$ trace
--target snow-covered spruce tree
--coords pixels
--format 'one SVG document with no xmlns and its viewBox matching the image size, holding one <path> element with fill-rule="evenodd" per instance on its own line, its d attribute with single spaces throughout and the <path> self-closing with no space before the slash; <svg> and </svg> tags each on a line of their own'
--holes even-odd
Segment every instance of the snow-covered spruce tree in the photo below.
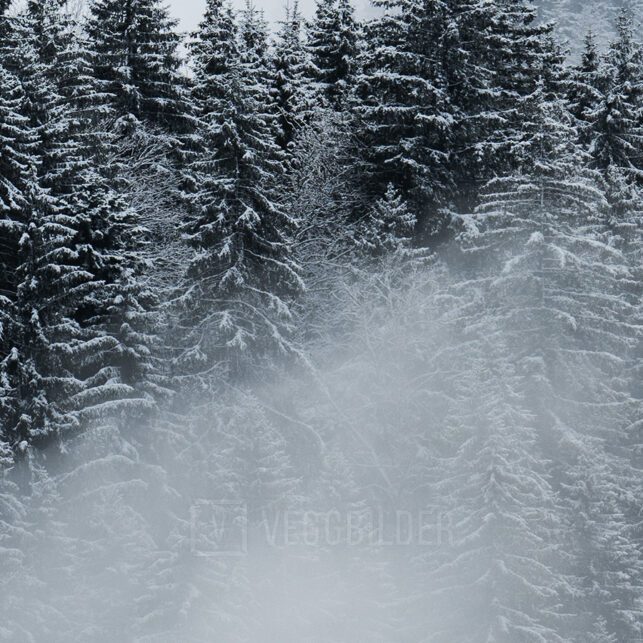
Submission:
<svg viewBox="0 0 643 643">
<path fill-rule="evenodd" d="M 25 97 L 19 80 L 0 64 L 0 141 L 2 146 L 0 153 L 0 301 L 0 421 L 3 443 L 15 448 L 27 438 L 28 427 L 17 427 L 16 420 L 20 417 L 18 385 L 23 367 L 20 347 L 21 328 L 18 310 L 18 295 L 19 279 L 17 272 L 22 262 L 21 243 L 29 219 L 37 189 L 36 173 L 38 160 L 35 154 L 36 135 L 24 113 Z"/>
<path fill-rule="evenodd" d="M 82 156 L 101 163 L 101 148 L 105 146 L 108 139 L 101 119 L 111 112 L 106 102 L 106 95 L 99 90 L 91 63 L 92 58 L 86 35 L 80 31 L 78 23 L 69 4 L 49 0 L 45 2 L 31 2 L 27 4 L 29 23 L 26 30 L 31 31 L 34 45 L 36 47 L 42 68 L 49 81 L 56 85 L 58 102 L 67 109 L 69 124 L 82 147 Z"/>
<path fill-rule="evenodd" d="M 83 44 L 75 34 L 73 24 L 59 9 L 60 48 L 54 57 L 41 55 L 42 64 L 57 68 L 53 75 L 59 97 L 59 108 L 64 115 L 65 129 L 60 128 L 59 140 L 66 149 L 53 169 L 53 177 L 44 179 L 49 196 L 60 199 L 56 209 L 64 215 L 57 219 L 52 209 L 54 227 L 60 233 L 66 223 L 69 227 L 66 245 L 78 253 L 75 257 L 79 273 L 88 269 L 92 272 L 95 289 L 103 288 L 102 311 L 93 310 L 91 320 L 84 326 L 89 333 L 105 333 L 119 343 L 111 349 L 106 362 L 119 369 L 120 380 L 129 386 L 137 387 L 139 392 L 136 396 L 146 398 L 143 407 L 147 406 L 156 383 L 157 367 L 157 326 L 156 296 L 141 277 L 143 260 L 141 256 L 146 232 L 139 223 L 140 217 L 117 192 L 110 169 L 98 164 L 105 158 L 100 141 L 95 139 L 90 148 L 87 141 L 94 137 L 92 111 L 84 92 L 91 84 Z M 87 315 L 89 302 L 70 298 L 68 302 L 72 317 L 78 319 L 78 309 Z M 44 38 L 51 37 L 51 29 L 41 29 Z M 97 303 L 101 300 L 94 295 L 90 298 Z"/>
<path fill-rule="evenodd" d="M 481 261 L 472 268 L 488 289 L 487 305 L 500 311 L 498 322 L 525 383 L 524 398 L 528 409 L 534 414 L 540 447 L 552 464 L 550 471 L 557 496 L 558 512 L 567 519 L 567 530 L 559 543 L 571 564 L 564 570 L 576 578 L 571 594 L 562 593 L 566 613 L 579 615 L 558 630 L 573 640 L 583 641 L 600 621 L 615 640 L 635 639 L 640 630 L 639 605 L 641 574 L 625 516 L 629 496 L 638 488 L 637 475 L 624 448 L 625 435 L 636 409 L 627 381 L 627 355 L 633 345 L 630 306 L 621 286 L 629 268 L 622 252 L 614 246 L 599 175 L 587 169 L 587 158 L 576 142 L 578 133 L 561 101 L 547 99 L 542 87 L 522 104 L 524 131 L 515 141 L 520 164 L 514 174 L 491 181 L 477 215 L 470 221 L 468 255 Z"/>
<path fill-rule="evenodd" d="M 104 294 L 101 331 L 118 338 L 120 349 L 111 351 L 112 356 L 120 355 L 122 376 L 131 382 L 144 380 L 143 372 L 149 374 L 151 344 L 155 341 L 153 327 L 158 321 L 154 311 L 155 297 L 148 287 L 136 282 L 142 267 L 141 253 L 147 232 L 139 225 L 140 214 L 126 205 L 132 194 L 121 195 L 122 187 L 106 162 L 110 157 L 113 140 L 108 134 L 103 141 L 97 119 L 102 112 L 102 107 L 87 94 L 95 90 L 96 79 L 91 76 L 85 44 L 75 32 L 75 25 L 59 1 L 50 0 L 28 4 L 28 31 L 33 34 L 33 45 L 37 58 L 32 86 L 41 86 L 49 82 L 48 98 L 42 100 L 43 112 L 41 116 L 39 153 L 41 157 L 40 182 L 48 194 L 48 217 L 54 230 L 49 236 L 53 239 L 67 226 L 68 238 L 65 242 L 67 249 L 79 252 L 74 258 L 81 272 L 89 269 L 94 279 L 104 284 Z M 67 303 L 73 308 L 73 300 Z"/>
<path fill-rule="evenodd" d="M 271 92 L 277 118 L 277 143 L 287 153 L 292 154 L 295 140 L 310 116 L 311 100 L 309 83 L 307 77 L 307 56 L 302 39 L 302 19 L 297 2 L 292 7 L 288 6 L 274 48 L 271 83 Z"/>
<path fill-rule="evenodd" d="M 32 508 L 33 501 L 13 479 L 16 467 L 15 454 L 11 445 L 0 438 L 0 589 L 0 609 L 3 614 L 3 621 L 0 627 L 0 640 L 9 642 L 18 640 L 32 641 L 49 627 L 53 629 L 60 624 L 60 616 L 49 606 L 43 584 L 35 569 L 38 565 L 38 541 L 34 534 Z"/>
<path fill-rule="evenodd" d="M 17 251 L 20 228 L 26 219 L 35 182 L 34 176 L 37 163 L 34 147 L 35 140 L 34 133 L 24 112 L 26 99 L 20 79 L 8 68 L 13 61 L 8 58 L 8 53 L 4 48 L 0 56 L 0 65 L 2 97 L 1 115 L 2 139 L 2 153 L 0 157 L 1 212 L 3 231 L 0 243 L 0 257 L 2 261 L 0 273 L 0 292 L 6 297 L 14 294 L 15 288 L 14 272 L 17 264 Z M 0 35 L 4 47 L 8 33 L 14 33 L 14 22 L 2 13 L 0 17 Z"/>
<path fill-rule="evenodd" d="M 123 119 L 132 119 L 156 126 L 167 132 L 183 132 L 187 125 L 187 90 L 185 81 L 179 70 L 181 63 L 178 53 L 180 39 L 174 30 L 176 24 L 169 16 L 168 11 L 159 0 L 96 0 L 91 3 L 86 28 L 89 36 L 95 77 L 99 82 L 98 90 L 105 94 L 116 118 Z"/>
<path fill-rule="evenodd" d="M 454 332 L 446 349 L 450 370 L 460 372 L 457 378 L 449 378 L 455 388 L 448 393 L 453 401 L 442 428 L 442 449 L 434 465 L 440 469 L 434 489 L 437 508 L 445 532 L 435 550 L 418 557 L 427 591 L 419 605 L 418 618 L 427 641 L 445 643 L 455 640 L 498 643 L 551 641 L 560 643 L 570 641 L 561 631 L 556 613 L 560 599 L 560 590 L 568 583 L 561 571 L 561 555 L 550 547 L 561 529 L 555 515 L 555 495 L 548 481 L 548 463 L 538 445 L 538 437 L 533 415 L 525 403 L 523 378 L 512 364 L 512 356 L 499 337 L 491 332 L 494 322 L 488 311 L 481 308 L 476 316 L 469 308 L 466 320 L 457 322 L 461 332 Z M 457 294 L 476 298 L 475 287 L 472 292 L 462 288 Z"/>
<path fill-rule="evenodd" d="M 49 350 L 47 328 L 54 318 L 43 302 L 47 280 L 41 278 L 47 252 L 45 233 L 45 211 L 51 203 L 43 175 L 51 170 L 50 155 L 58 132 L 51 128 L 49 96 L 56 91 L 43 73 L 38 54 L 30 38 L 33 33 L 28 15 L 11 20 L 17 45 L 10 63 L 20 69 L 22 86 L 26 89 L 19 103 L 12 101 L 16 110 L 9 109 L 4 115 L 9 137 L 5 140 L 12 148 L 5 151 L 7 158 L 3 179 L 7 190 L 4 225 L 6 246 L 3 261 L 4 274 L 11 270 L 11 285 L 5 275 L 8 314 L 5 315 L 2 372 L 5 392 L 10 396 L 10 403 L 3 405 L 2 425 L 5 437 L 17 451 L 25 452 L 29 444 L 68 428 L 71 420 L 54 404 L 57 386 L 52 378 L 55 373 L 55 360 Z M 20 168 L 14 165 L 21 152 L 20 131 L 30 139 L 30 158 L 23 157 Z M 7 82 L 6 90 L 15 96 L 17 81 L 7 72 L 3 80 Z M 22 195 L 17 190 L 16 169 L 24 176 Z M 12 216 L 19 205 L 22 210 L 18 216 Z"/>
<path fill-rule="evenodd" d="M 520 97 L 533 92 L 546 59 L 551 56 L 551 46 L 548 42 L 552 28 L 537 23 L 535 12 L 531 4 L 523 1 L 508 3 L 482 3 L 477 0 L 457 0 L 444 5 L 445 16 L 443 30 L 439 35 L 435 44 L 441 64 L 447 107 L 452 133 L 450 149 L 449 171 L 452 175 L 452 188 L 445 196 L 456 211 L 468 211 L 476 205 L 480 187 L 493 176 L 504 172 L 512 163 L 508 142 L 510 129 L 519 125 L 516 107 Z"/>
<path fill-rule="evenodd" d="M 604 100 L 594 112 L 593 128 L 591 132 L 594 136 L 592 152 L 601 152 L 594 162 L 604 175 L 608 187 L 607 194 L 610 207 L 610 227 L 613 234 L 615 247 L 625 255 L 630 271 L 622 275 L 619 292 L 631 305 L 630 324 L 635 333 L 634 342 L 627 358 L 627 378 L 631 395 L 641 406 L 643 397 L 640 378 L 643 371 L 643 272 L 643 114 L 641 85 L 643 81 L 643 45 L 636 40 L 635 15 L 624 11 L 619 14 L 617 22 L 617 39 L 612 43 L 603 63 Z M 636 417 L 620 438 L 630 457 L 630 461 L 639 473 L 643 466 L 643 436 L 640 420 Z M 643 532 L 641 520 L 641 491 L 630 496 L 626 513 L 630 530 L 626 536 L 634 542 L 640 542 Z M 639 620 L 643 611 L 643 600 L 637 604 Z"/>
<path fill-rule="evenodd" d="M 407 641 L 565 641 L 552 614 L 559 599 L 559 586 L 565 582 L 556 553 L 549 550 L 549 539 L 557 535 L 554 496 L 547 480 L 547 461 L 538 445 L 534 416 L 523 398 L 524 376 L 515 371 L 513 356 L 495 327 L 496 317 L 488 308 L 480 283 L 456 283 L 439 264 L 428 271 L 404 272 L 399 280 L 389 268 L 365 276 L 363 281 L 344 287 L 351 292 L 342 306 L 338 290 L 334 315 L 351 321 L 345 331 L 331 338 L 328 349 L 333 371 L 319 379 L 328 385 L 329 405 L 333 406 L 340 429 L 333 429 L 356 479 L 361 498 L 381 509 L 406 511 L 421 523 L 420 543 L 388 516 L 384 516 L 387 538 L 396 535 L 405 546 L 399 547 L 393 572 L 397 589 L 402 595 L 392 637 Z M 318 426 L 317 414 L 306 405 L 308 423 Z M 338 369 L 337 354 L 344 356 Z"/>
<path fill-rule="evenodd" d="M 180 255 L 181 245 L 177 231 L 184 212 L 181 204 L 182 168 L 193 151 L 194 116 L 189 93 L 189 81 L 182 71 L 182 61 L 179 54 L 181 39 L 175 30 L 176 24 L 161 0 L 97 0 L 90 4 L 85 28 L 94 84 L 91 95 L 97 122 L 94 129 L 100 131 L 101 167 L 110 168 L 116 186 L 124 193 L 128 204 L 136 210 L 152 241 L 146 248 L 146 258 L 151 267 L 148 273 L 159 288 L 167 287 L 164 276 L 174 283 L 179 276 L 176 264 L 168 260 L 168 255 Z"/>
<path fill-rule="evenodd" d="M 73 431 L 114 416 L 128 408 L 149 408 L 149 396 L 134 390 L 149 376 L 151 335 L 148 315 L 140 307 L 148 295 L 133 283 L 134 257 L 130 251 L 138 230 L 121 202 L 112 194 L 104 178 L 90 164 L 79 138 L 79 124 L 66 97 L 58 92 L 60 51 L 58 3 L 32 3 L 16 22 L 19 33 L 22 83 L 27 93 L 22 103 L 23 118 L 30 130 L 33 164 L 24 163 L 24 171 L 32 171 L 29 199 L 17 230 L 9 231 L 8 242 L 17 231 L 14 246 L 12 314 L 15 329 L 4 353 L 3 371 L 13 402 L 2 420 L 14 446 L 64 440 Z"/>
<path fill-rule="evenodd" d="M 491 177 L 505 171 L 512 163 L 508 142 L 514 129 L 521 128 L 517 106 L 521 98 L 533 92 L 541 75 L 557 77 L 548 67 L 558 67 L 562 60 L 551 37 L 552 27 L 537 24 L 535 10 L 527 2 L 503 3 L 480 3 L 475 0 L 460 0 L 451 3 L 385 2 L 386 15 L 368 26 L 370 48 L 363 56 L 363 70 L 357 90 L 360 100 L 355 109 L 361 120 L 359 130 L 370 190 L 379 185 L 380 196 L 389 180 L 408 199 L 420 222 L 419 230 L 438 231 L 448 217 L 446 208 L 467 212 L 474 207 L 481 187 Z"/>
<path fill-rule="evenodd" d="M 439 63 L 439 42 L 444 30 L 444 3 L 401 0 L 384 4 L 385 15 L 368 25 L 365 39 L 369 45 L 363 57 L 363 70 L 358 79 L 355 111 L 358 119 L 358 136 L 363 154 L 363 188 L 373 201 L 382 196 L 390 183 L 407 200 L 411 209 L 418 217 L 419 225 L 434 234 L 444 226 L 439 212 L 443 196 L 452 186 L 452 176 L 449 170 L 449 148 L 452 131 L 452 119 L 445 102 L 444 83 Z"/>
<path fill-rule="evenodd" d="M 356 77 L 358 62 L 358 27 L 354 18 L 351 0 L 317 0 L 315 14 L 308 28 L 307 48 L 310 58 L 309 75 L 319 95 L 330 108 L 338 110 L 346 107 L 346 101 Z"/>
<path fill-rule="evenodd" d="M 365 222 L 365 230 L 358 240 L 363 242 L 365 251 L 369 254 L 376 256 L 383 256 L 389 254 L 395 254 L 401 256 L 408 253 L 416 222 L 416 218 L 409 210 L 402 197 L 397 194 L 393 186 L 389 185 L 384 196 L 375 203 L 370 215 Z"/>
<path fill-rule="evenodd" d="M 295 219 L 280 207 L 276 192 L 282 168 L 279 152 L 255 92 L 256 76 L 241 60 L 235 22 L 230 8 L 218 0 L 210 0 L 193 47 L 194 67 L 194 96 L 199 109 L 201 150 L 190 168 L 193 176 L 192 214 L 185 227 L 187 240 L 195 252 L 186 275 L 185 322 L 189 328 L 185 357 L 210 364 L 215 360 L 227 359 L 230 370 L 237 371 L 266 352 L 289 353 L 288 335 L 292 321 L 291 300 L 303 287 L 292 257 L 289 238 L 295 225 Z"/>
<path fill-rule="evenodd" d="M 635 29 L 636 20 L 633 12 L 624 10 L 617 15 L 617 35 L 603 59 L 598 72 L 600 98 L 588 113 L 588 138 L 594 166 L 600 170 L 607 184 L 607 195 L 610 208 L 610 226 L 614 236 L 614 244 L 627 258 L 630 272 L 622 276 L 620 292 L 632 305 L 632 327 L 639 329 L 638 342 L 629 354 L 629 382 L 639 382 L 642 359 L 641 322 L 641 246 L 643 227 L 641 204 L 643 200 L 643 93 L 643 45 L 636 40 Z M 630 453 L 637 453 L 641 439 L 635 422 L 629 433 Z M 629 511 L 631 523 L 635 524 L 640 521 L 635 516 L 641 510 L 634 506 Z M 642 399 L 640 386 L 634 384 L 629 388 L 636 399 Z M 633 460 L 640 467 L 640 460 Z"/>
<path fill-rule="evenodd" d="M 643 46 L 635 40 L 634 19 L 630 12 L 622 11 L 617 18 L 617 37 L 611 44 L 600 71 L 603 97 L 589 116 L 593 124 L 590 148 L 595 166 L 603 171 L 612 166 L 617 166 L 633 180 L 643 184 L 643 115 Z"/>
<path fill-rule="evenodd" d="M 262 11 L 259 11 L 251 1 L 247 0 L 243 9 L 240 13 L 239 24 L 239 44 L 241 58 L 249 73 L 256 75 L 257 83 L 264 86 L 262 92 L 267 84 L 270 61 L 270 56 L 268 38 L 268 24 Z"/>
<path fill-rule="evenodd" d="M 570 112 L 577 120 L 577 126 L 579 130 L 581 143 L 588 149 L 591 139 L 591 114 L 595 111 L 602 99 L 600 65 L 600 57 L 594 34 L 591 30 L 585 37 L 584 48 L 579 64 L 574 67 L 570 75 L 569 88 L 567 94 Z"/>
<path fill-rule="evenodd" d="M 248 0 L 244 8 L 238 17 L 239 21 L 238 45 L 243 77 L 246 79 L 246 84 L 251 100 L 255 107 L 258 118 L 262 120 L 269 129 L 273 140 L 278 137 L 278 127 L 273 95 L 270 90 L 272 59 L 268 38 L 268 25 L 262 11 L 258 11 L 252 2 Z"/>
</svg>

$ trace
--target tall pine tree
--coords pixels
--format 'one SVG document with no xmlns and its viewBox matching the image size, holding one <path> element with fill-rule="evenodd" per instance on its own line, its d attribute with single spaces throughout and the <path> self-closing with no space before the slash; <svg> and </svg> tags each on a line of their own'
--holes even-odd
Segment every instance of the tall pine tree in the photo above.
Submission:
<svg viewBox="0 0 643 643">
<path fill-rule="evenodd" d="M 317 0 L 315 15 L 308 29 L 307 49 L 310 55 L 310 75 L 322 99 L 333 109 L 339 110 L 346 106 L 346 102 L 357 73 L 358 55 L 358 28 L 350 0 Z"/>
<path fill-rule="evenodd" d="M 276 192 L 283 165 L 261 102 L 256 93 L 256 68 L 244 63 L 239 49 L 238 30 L 231 9 L 218 0 L 210 0 L 194 44 L 194 95 L 199 109 L 201 149 L 191 168 L 195 191 L 192 196 L 193 214 L 186 226 L 187 238 L 195 253 L 188 270 L 185 302 L 189 324 L 195 324 L 189 338 L 190 354 L 198 360 L 226 359 L 233 372 L 245 365 L 250 357 L 272 352 L 287 353 L 289 349 L 288 333 L 292 323 L 291 300 L 303 287 L 291 254 L 290 237 L 296 221 L 280 207 Z"/>
<path fill-rule="evenodd" d="M 523 104 L 524 133 L 517 141 L 521 170 L 490 183 L 471 230 L 470 256 L 481 258 L 492 249 L 497 261 L 489 274 L 480 263 L 470 268 L 490 284 L 491 294 L 486 300 L 489 308 L 501 307 L 500 325 L 524 377 L 524 394 L 529 410 L 534 414 L 540 446 L 552 465 L 549 470 L 554 481 L 559 513 L 567 518 L 566 536 L 561 543 L 570 563 L 564 571 L 575 581 L 561 596 L 577 619 L 559 624 L 559 632 L 582 638 L 595 628 L 602 627 L 617 641 L 638 636 L 638 596 L 642 572 L 628 534 L 627 498 L 637 487 L 637 475 L 623 446 L 636 406 L 627 383 L 627 356 L 634 343 L 628 298 L 610 294 L 620 291 L 630 269 L 622 252 L 615 249 L 599 173 L 588 169 L 588 157 L 578 145 L 573 120 L 560 101 L 548 99 L 542 87 Z"/>
<path fill-rule="evenodd" d="M 174 30 L 177 23 L 170 18 L 167 10 L 159 0 L 95 0 L 90 6 L 90 13 L 86 27 L 90 40 L 94 73 L 99 83 L 99 90 L 105 95 L 116 119 L 135 119 L 170 132 L 182 131 L 186 126 L 186 84 L 179 71 L 181 63 L 178 53 L 180 39 Z"/>
<path fill-rule="evenodd" d="M 364 55 L 363 70 L 357 85 L 358 100 L 355 109 L 359 121 L 358 138 L 364 153 L 364 189 L 371 198 L 382 197 L 389 183 L 406 199 L 421 225 L 435 234 L 443 225 L 439 213 L 443 195 L 451 186 L 452 178 L 448 166 L 452 119 L 447 110 L 442 70 L 439 64 L 439 41 L 444 29 L 444 8 L 441 2 L 417 2 L 413 0 L 385 3 L 386 14 L 368 26 L 367 36 L 368 48 Z"/>
<path fill-rule="evenodd" d="M 642 109 L 643 88 L 643 46 L 635 41 L 633 16 L 627 11 L 623 11 L 618 15 L 617 28 L 617 37 L 611 44 L 601 69 L 601 83 L 603 87 L 603 96 L 598 106 L 591 112 L 591 118 L 594 124 L 591 143 L 591 151 L 596 167 L 604 171 L 615 165 L 640 185 L 643 181 L 643 124 Z"/>
<path fill-rule="evenodd" d="M 307 57 L 302 38 L 302 19 L 297 2 L 292 7 L 288 6 L 274 49 L 271 90 L 277 117 L 277 142 L 284 151 L 292 153 L 294 143 L 302 128 L 310 118 L 311 100 L 307 75 Z"/>
</svg>

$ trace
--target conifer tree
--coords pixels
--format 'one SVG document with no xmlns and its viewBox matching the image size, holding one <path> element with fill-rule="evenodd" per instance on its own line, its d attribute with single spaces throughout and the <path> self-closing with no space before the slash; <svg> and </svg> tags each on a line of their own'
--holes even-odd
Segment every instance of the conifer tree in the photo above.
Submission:
<svg viewBox="0 0 643 643">
<path fill-rule="evenodd" d="M 444 12 L 442 3 L 403 0 L 385 5 L 386 13 L 369 27 L 366 39 L 370 45 L 364 57 L 363 70 L 357 85 L 358 99 L 355 109 L 360 122 L 358 135 L 364 154 L 364 180 L 366 193 L 374 200 L 382 196 L 390 183 L 409 204 L 421 225 L 436 233 L 442 226 L 438 212 L 442 195 L 452 187 L 448 164 L 448 149 L 451 133 L 451 118 L 446 112 L 445 96 L 437 44 L 444 30 Z"/>
<path fill-rule="evenodd" d="M 368 26 L 370 47 L 363 56 L 363 70 L 358 85 L 359 101 L 355 109 L 359 119 L 358 138 L 363 147 L 367 188 L 381 195 L 390 181 L 408 201 L 419 221 L 418 231 L 433 234 L 441 230 L 448 219 L 447 210 L 466 211 L 475 206 L 480 188 L 490 177 L 503 172 L 512 164 L 510 140 L 514 130 L 520 130 L 519 102 L 534 90 L 541 76 L 554 88 L 560 81 L 558 77 L 562 59 L 551 38 L 551 26 L 537 25 L 535 10 L 525 2 L 509 3 L 479 3 L 474 0 L 463 0 L 452 3 L 430 3 L 403 2 L 383 3 L 386 14 Z"/>
<path fill-rule="evenodd" d="M 269 49 L 268 34 L 268 25 L 262 12 L 258 11 L 250 0 L 247 0 L 244 10 L 240 13 L 239 26 L 239 58 L 242 68 L 242 73 L 252 100 L 257 110 L 257 115 L 266 125 L 272 133 L 273 138 L 276 138 L 277 127 L 274 101 L 270 88 L 270 81 L 272 61 L 272 53 Z"/>
<path fill-rule="evenodd" d="M 311 77 L 319 93 L 331 108 L 338 110 L 344 107 L 357 71 L 358 45 L 358 30 L 350 0 L 317 0 L 314 18 L 308 29 L 307 47 L 311 61 Z"/>
<path fill-rule="evenodd" d="M 176 24 L 161 0 L 99 0 L 91 3 L 86 23 L 87 46 L 93 79 L 89 102 L 93 106 L 95 139 L 99 139 L 100 165 L 110 170 L 113 185 L 121 191 L 149 232 L 146 259 L 150 266 L 149 275 L 153 281 L 173 267 L 165 253 L 179 253 L 181 245 L 177 232 L 182 216 L 181 194 L 183 177 L 182 168 L 193 151 L 194 116 L 189 93 L 189 81 L 181 69 L 182 63 L 179 53 L 181 38 L 175 30 Z M 166 285 L 161 277 L 157 286 L 162 289 Z"/>
<path fill-rule="evenodd" d="M 116 119 L 134 119 L 169 132 L 185 132 L 187 111 L 187 89 L 179 70 L 181 62 L 177 52 L 180 40 L 174 29 L 176 24 L 169 16 L 167 10 L 159 0 L 96 0 L 90 4 L 90 13 L 86 27 L 89 36 L 95 77 L 99 83 L 98 90 L 105 95 Z"/>
<path fill-rule="evenodd" d="M 186 300 L 196 320 L 196 329 L 189 339 L 192 355 L 199 359 L 228 359 L 230 368 L 235 370 L 242 366 L 251 347 L 259 355 L 265 351 L 288 352 L 288 330 L 292 322 L 291 299 L 303 286 L 292 258 L 289 237 L 295 224 L 294 218 L 283 211 L 276 197 L 277 180 L 283 170 L 279 154 L 255 91 L 256 76 L 248 71 L 241 58 L 237 37 L 237 27 L 230 9 L 217 0 L 210 0 L 193 49 L 195 69 L 194 95 L 199 108 L 200 120 L 201 153 L 192 165 L 194 192 L 192 197 L 193 215 L 186 226 L 187 239 L 196 252 L 188 270 Z"/>
<path fill-rule="evenodd" d="M 464 362 L 455 366 L 462 369 L 451 394 L 458 400 L 447 417 L 444 432 L 446 447 L 439 460 L 441 469 L 435 488 L 442 521 L 450 526 L 449 539 L 433 557 L 428 563 L 429 609 L 425 604 L 427 640 L 437 642 L 460 640 L 493 642 L 528 641 L 570 641 L 562 633 L 558 604 L 561 591 L 569 582 L 563 574 L 560 553 L 553 552 L 549 546 L 561 527 L 555 517 L 555 495 L 547 480 L 547 462 L 538 446 L 538 438 L 533 416 L 518 391 L 525 390 L 505 348 L 495 345 L 496 340 L 484 331 L 479 336 L 475 329 L 477 321 L 484 325 L 488 310 L 477 315 L 469 309 L 462 339 L 466 345 Z M 457 340 L 454 336 L 455 342 L 446 350 L 457 364 Z"/>
<path fill-rule="evenodd" d="M 3 372 L 13 398 L 3 419 L 14 444 L 46 444 L 54 440 L 64 442 L 67 436 L 91 423 L 104 421 L 126 408 L 150 407 L 150 399 L 135 390 L 149 373 L 151 335 L 140 305 L 147 295 L 131 281 L 137 269 L 131 237 L 138 232 L 131 215 L 110 189 L 105 178 L 93 166 L 81 139 L 83 132 L 69 97 L 62 94 L 64 55 L 70 48 L 58 2 L 30 3 L 19 21 L 21 73 L 26 95 L 21 110 L 30 132 L 34 162 L 23 166 L 32 170 L 30 197 L 21 222 L 22 229 L 14 247 L 14 287 L 12 300 L 14 335 L 6 351 Z"/>
<path fill-rule="evenodd" d="M 409 251 L 408 247 L 412 238 L 416 220 L 402 199 L 395 191 L 392 185 L 389 185 L 384 197 L 376 202 L 373 211 L 366 224 L 366 230 L 364 234 L 364 241 L 369 253 L 379 256 L 389 253 L 401 255 Z"/>
<path fill-rule="evenodd" d="M 0 230 L 0 294 L 2 305 L 0 309 L 0 417 L 2 421 L 2 441 L 15 449 L 26 438 L 25 431 L 17 428 L 14 421 L 16 416 L 19 397 L 18 382 L 20 378 L 21 362 L 20 346 L 21 330 L 18 312 L 18 297 L 19 279 L 17 274 L 23 258 L 21 254 L 21 242 L 28 223 L 33 202 L 37 192 L 35 147 L 36 137 L 28 119 L 24 114 L 25 96 L 18 79 L 0 65 L 0 128 L 2 149 L 0 156 Z"/>
<path fill-rule="evenodd" d="M 292 147 L 301 129 L 309 119 L 310 102 L 307 74 L 307 57 L 302 40 L 302 21 L 297 2 L 292 7 L 288 6 L 275 46 L 271 83 L 271 91 L 277 117 L 277 143 L 284 151 L 292 153 Z"/>
<path fill-rule="evenodd" d="M 623 11 L 618 15 L 616 40 L 612 43 L 603 63 L 601 71 L 601 82 L 604 88 L 602 99 L 590 116 L 594 124 L 591 145 L 591 150 L 595 166 L 604 171 L 613 166 L 621 168 L 631 179 L 641 183 L 642 179 L 643 133 L 641 117 L 643 66 L 643 47 L 635 41 L 633 18 L 629 12 Z"/>
<path fill-rule="evenodd" d="M 580 63 L 573 69 L 568 96 L 570 112 L 577 119 L 581 142 L 588 148 L 591 137 L 591 115 L 596 109 L 602 99 L 600 69 L 600 58 L 594 34 L 591 30 L 585 37 L 584 48 Z"/>
<path fill-rule="evenodd" d="M 524 395 L 535 420 L 543 453 L 552 463 L 550 473 L 554 476 L 560 514 L 570 519 L 564 547 L 572 565 L 565 571 L 577 580 L 561 595 L 579 617 L 567 630 L 561 623 L 559 632 L 591 632 L 600 616 L 615 640 L 637 636 L 638 594 L 641 581 L 640 568 L 627 535 L 626 499 L 616 500 L 619 488 L 635 489 L 637 476 L 622 446 L 636 404 L 627 387 L 626 359 L 634 340 L 629 322 L 631 310 L 626 298 L 608 294 L 619 290 L 630 269 L 621 250 L 615 250 L 599 174 L 587 168 L 586 156 L 576 142 L 577 132 L 560 102 L 547 100 L 541 88 L 524 106 L 525 133 L 519 141 L 520 172 L 491 182 L 474 224 L 471 251 L 476 254 L 475 248 L 494 249 L 500 275 L 489 282 L 506 321 L 500 321 L 525 378 Z M 495 306 L 488 297 L 487 306 Z"/>
<path fill-rule="evenodd" d="M 251 0 L 247 0 L 243 10 L 241 11 L 239 29 L 239 42 L 241 58 L 250 71 L 258 75 L 258 81 L 265 85 L 267 81 L 267 72 L 270 61 L 268 37 L 268 25 L 262 11 L 257 10 Z"/>
<path fill-rule="evenodd" d="M 538 24 L 533 7 L 525 2 L 499 3 L 481 3 L 476 0 L 460 0 L 446 5 L 445 24 L 439 47 L 453 135 L 449 165 L 454 188 L 445 196 L 456 211 L 468 211 L 477 204 L 480 188 L 493 176 L 504 173 L 512 166 L 510 141 L 512 129 L 520 129 L 519 101 L 534 90 L 540 77 L 551 78 L 554 85 L 557 81 L 557 67 L 562 61 L 551 38 L 551 26 Z"/>
</svg>

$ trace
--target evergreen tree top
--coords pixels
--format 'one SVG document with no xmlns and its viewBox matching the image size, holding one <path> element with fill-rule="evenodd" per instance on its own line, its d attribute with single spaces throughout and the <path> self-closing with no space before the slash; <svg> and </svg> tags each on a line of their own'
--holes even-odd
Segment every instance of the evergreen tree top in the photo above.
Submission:
<svg viewBox="0 0 643 643">
<path fill-rule="evenodd" d="M 168 10 L 160 0 L 92 0 L 86 24 L 95 76 L 99 83 L 99 89 L 110 96 L 110 102 L 117 118 L 132 117 L 171 131 L 182 131 L 189 127 L 186 82 L 180 71 L 182 62 L 179 56 L 180 37 L 175 30 L 177 22 L 169 16 Z"/>
</svg>

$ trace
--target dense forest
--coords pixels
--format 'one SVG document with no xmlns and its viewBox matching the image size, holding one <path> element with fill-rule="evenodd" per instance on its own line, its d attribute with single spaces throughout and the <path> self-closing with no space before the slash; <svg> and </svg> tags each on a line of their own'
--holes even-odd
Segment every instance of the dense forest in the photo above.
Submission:
<svg viewBox="0 0 643 643">
<path fill-rule="evenodd" d="M 517 643 L 627 643 L 643 640 L 643 307 L 643 52 L 640 3 L 601 3 L 588 22 L 610 24 L 574 42 L 591 3 L 550 0 L 537 8 L 524 0 L 378 0 L 374 18 L 358 20 L 349 0 L 319 0 L 309 21 L 290 3 L 279 26 L 268 25 L 254 4 L 237 11 L 225 0 L 209 0 L 198 30 L 184 38 L 161 0 L 92 0 L 83 8 L 65 0 L 0 0 L 0 640 L 14 642 Z"/>
</svg>

